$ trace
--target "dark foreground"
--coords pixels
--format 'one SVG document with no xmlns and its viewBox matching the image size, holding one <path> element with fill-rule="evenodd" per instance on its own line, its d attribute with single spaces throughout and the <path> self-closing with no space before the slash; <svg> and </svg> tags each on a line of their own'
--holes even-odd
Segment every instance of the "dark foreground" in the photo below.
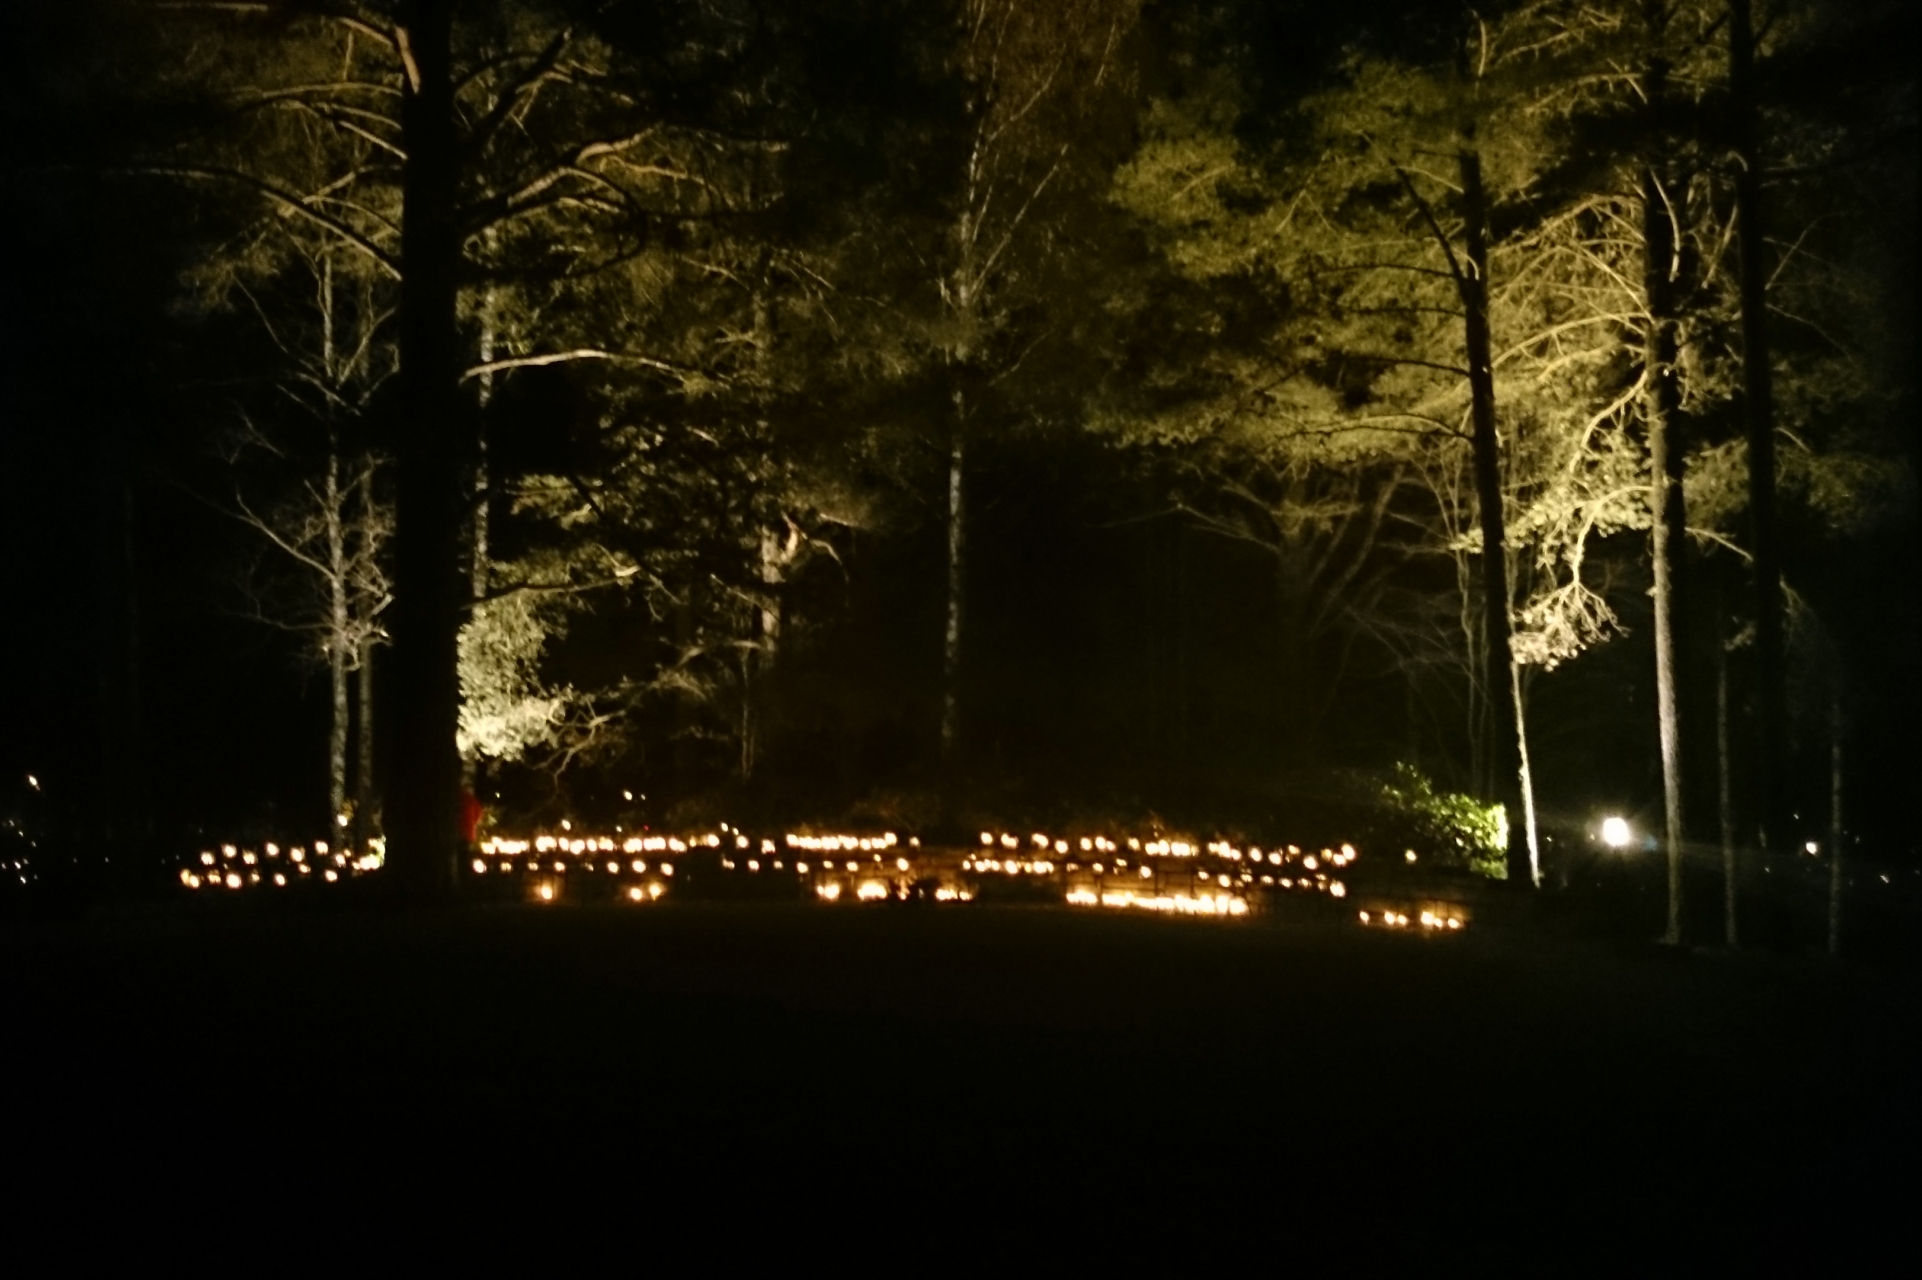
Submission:
<svg viewBox="0 0 1922 1280">
<path fill-rule="evenodd" d="M 1014 1218 L 1122 1243 L 1133 1235 L 1274 1242 L 1339 1221 L 1368 1256 L 1499 1251 L 1545 1230 L 1578 1252 L 1649 1240 L 1648 1260 L 1829 1265 L 1875 1254 L 1908 1219 L 1916 1190 L 1916 988 L 1908 975 L 1804 961 L 1667 952 L 1488 930 L 1444 938 L 1383 935 L 1333 923 L 1189 922 L 1022 909 L 838 909 L 744 905 L 598 909 L 485 908 L 437 914 L 307 917 L 171 912 L 13 929 L 5 944 L 5 1140 L 13 1192 L 91 1206 L 109 1223 L 148 1212 L 178 1234 L 311 1201 L 337 1207 L 450 1193 L 473 1213 L 570 1220 L 645 1202 L 657 1230 L 669 1199 L 751 1221 L 800 1209 L 851 1230 L 876 1217 L 941 1234 Z"/>
</svg>

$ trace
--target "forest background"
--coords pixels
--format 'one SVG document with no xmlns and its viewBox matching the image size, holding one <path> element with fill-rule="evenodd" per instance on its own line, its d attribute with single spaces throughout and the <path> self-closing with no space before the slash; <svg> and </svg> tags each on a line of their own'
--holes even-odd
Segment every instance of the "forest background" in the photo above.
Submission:
<svg viewBox="0 0 1922 1280">
<path fill-rule="evenodd" d="M 1725 5 L 1124 4 L 529 4 L 455 6 L 466 66 L 457 339 L 472 438 L 440 461 L 472 500 L 461 518 L 465 767 L 501 812 L 529 821 L 860 820 L 927 828 L 1088 815 L 1301 826 L 1415 767 L 1447 790 L 1509 798 L 1499 726 L 1512 701 L 1491 667 L 1461 271 L 1482 225 L 1510 595 L 1529 764 L 1543 829 L 1573 840 L 1604 806 L 1663 824 L 1650 414 L 1676 422 L 1673 661 L 1689 834 L 1713 842 L 1724 760 L 1744 832 L 1762 820 L 1764 686 L 1755 668 L 1737 192 L 1743 146 Z M 58 821 L 136 844 L 215 832 L 317 830 L 380 792 L 391 614 L 399 199 L 386 90 L 409 74 L 382 4 L 155 5 L 103 0 L 9 8 L 5 428 L 6 767 Z M 1890 6 L 1798 2 L 1756 8 L 1757 90 L 1787 636 L 1778 796 L 1798 831 L 1826 832 L 1834 742 L 1847 744 L 1850 836 L 1868 856 L 1912 862 L 1917 689 L 1914 88 Z M 1648 208 L 1668 211 L 1671 357 L 1656 358 Z M 1483 217 L 1464 216 L 1463 122 L 1487 180 Z M 368 99 L 312 88 L 365 75 Z"/>
</svg>

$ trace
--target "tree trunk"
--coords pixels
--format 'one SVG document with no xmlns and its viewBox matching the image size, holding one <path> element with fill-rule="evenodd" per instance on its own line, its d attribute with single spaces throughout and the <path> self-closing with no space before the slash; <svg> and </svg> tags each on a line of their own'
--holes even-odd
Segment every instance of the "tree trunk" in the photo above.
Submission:
<svg viewBox="0 0 1922 1280">
<path fill-rule="evenodd" d="M 957 751 L 959 735 L 958 687 L 960 671 L 965 578 L 964 475 L 964 434 L 966 419 L 965 393 L 957 386 L 953 396 L 955 415 L 951 440 L 948 480 L 946 613 L 943 672 L 943 700 L 940 733 L 940 752 L 944 762 L 953 762 Z"/>
<path fill-rule="evenodd" d="M 1717 734 L 1719 822 L 1724 880 L 1724 944 L 1732 950 L 1739 946 L 1737 901 L 1738 885 L 1738 865 L 1735 835 L 1729 725 L 1728 651 L 1725 639 L 1718 634 L 1716 641 Z"/>
<path fill-rule="evenodd" d="M 1471 397 L 1474 467 L 1480 519 L 1486 639 L 1484 680 L 1492 725 L 1491 758 L 1493 783 L 1491 798 L 1503 802 L 1511 813 L 1519 810 L 1520 746 L 1515 702 L 1495 692 L 1511 685 L 1512 654 L 1504 512 L 1489 313 L 1488 212 L 1479 156 L 1469 137 L 1457 156 L 1462 188 L 1466 269 L 1456 274 L 1465 314 L 1465 341 Z M 1518 884 L 1527 873 L 1526 850 L 1512 823 L 1507 851 L 1508 879 Z"/>
<path fill-rule="evenodd" d="M 1832 957 L 1840 955 L 1841 929 L 1841 903 L 1844 881 L 1843 771 L 1843 711 L 1841 695 L 1838 690 L 1832 696 L 1830 711 L 1830 869 L 1827 923 L 1827 950 Z"/>
<path fill-rule="evenodd" d="M 354 791 L 352 839 L 355 851 L 363 851 L 376 829 L 373 812 L 374 800 L 374 678 L 373 663 L 376 646 L 372 635 L 361 640 L 357 674 L 358 694 L 358 735 Z"/>
<path fill-rule="evenodd" d="M 1676 366 L 1677 344 L 1676 307 L 1680 263 L 1676 220 L 1668 192 L 1666 166 L 1654 160 L 1642 172 L 1642 218 L 1646 320 L 1643 406 L 1650 453 L 1651 501 L 1651 549 L 1658 728 L 1663 781 L 1668 904 L 1664 943 L 1678 946 L 1682 936 L 1682 859 L 1686 832 L 1677 653 L 1677 581 L 1686 545 L 1682 444 L 1675 438 L 1679 431 L 1680 392 Z M 1654 57 L 1643 77 L 1649 112 L 1660 117 L 1668 68 L 1664 59 Z"/>
<path fill-rule="evenodd" d="M 450 72 L 451 0 L 406 0 L 398 30 L 407 74 L 403 95 L 402 264 L 399 316 L 399 404 L 403 419 L 396 425 L 397 489 L 391 740 L 386 822 L 392 875 L 403 896 L 414 901 L 444 900 L 454 892 L 459 806 L 457 635 L 462 603 L 460 544 L 472 444 L 458 383 L 456 157 Z"/>
<path fill-rule="evenodd" d="M 326 645 L 330 680 L 330 710 L 327 837 L 331 840 L 337 837 L 345 812 L 351 708 L 349 685 L 350 606 L 345 520 L 340 483 L 340 459 L 337 439 L 330 439 L 323 480 L 328 562 L 329 626 Z"/>
<path fill-rule="evenodd" d="M 1535 792 L 1528 749 L 1524 690 L 1521 666 L 1511 662 L 1511 681 L 1515 715 L 1519 763 L 1519 778 L 1526 843 L 1532 885 L 1538 889 L 1542 883 L 1542 877 Z"/>
<path fill-rule="evenodd" d="M 1766 310 L 1767 270 L 1764 261 L 1764 221 L 1760 190 L 1760 158 L 1756 127 L 1759 109 L 1754 66 L 1754 42 L 1750 0 L 1730 0 L 1730 65 L 1735 114 L 1737 163 L 1736 188 L 1744 390 L 1743 405 L 1748 450 L 1750 537 L 1754 579 L 1759 747 L 1756 777 L 1761 838 L 1765 848 L 1786 848 L 1787 833 L 1784 762 L 1787 721 L 1781 581 L 1774 511 L 1775 487 L 1772 386 Z"/>
</svg>

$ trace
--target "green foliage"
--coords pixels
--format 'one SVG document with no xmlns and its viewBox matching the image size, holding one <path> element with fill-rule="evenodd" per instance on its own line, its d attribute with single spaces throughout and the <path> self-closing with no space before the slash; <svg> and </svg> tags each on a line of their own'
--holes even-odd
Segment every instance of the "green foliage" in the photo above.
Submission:
<svg viewBox="0 0 1922 1280">
<path fill-rule="evenodd" d="M 1422 772 L 1405 763 L 1397 765 L 1393 780 L 1382 785 L 1380 797 L 1400 828 L 1421 846 L 1415 851 L 1443 869 L 1468 871 L 1493 879 L 1506 879 L 1505 851 L 1508 841 L 1508 818 L 1503 804 L 1485 804 L 1466 794 L 1439 790 Z"/>
<path fill-rule="evenodd" d="M 553 598 L 522 591 L 478 604 L 459 637 L 459 667 L 462 695 L 458 740 L 462 754 L 504 761 L 520 761 L 530 750 L 554 746 L 570 707 L 580 699 L 571 686 L 551 686 L 541 677 L 540 662 L 550 634 L 555 630 L 557 607 Z"/>
</svg>

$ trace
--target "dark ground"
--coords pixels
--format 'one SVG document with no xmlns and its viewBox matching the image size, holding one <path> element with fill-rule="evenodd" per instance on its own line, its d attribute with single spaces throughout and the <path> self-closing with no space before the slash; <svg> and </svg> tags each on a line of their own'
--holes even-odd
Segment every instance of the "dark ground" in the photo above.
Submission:
<svg viewBox="0 0 1922 1280">
<path fill-rule="evenodd" d="M 1186 922 L 1007 908 L 943 910 L 667 905 L 638 910 L 498 907 L 409 916 L 166 909 L 10 927 L 4 939 L 4 1140 L 13 1192 L 86 1214 L 93 1225 L 63 1249 L 112 1247 L 121 1229 L 192 1251 L 235 1229 L 282 1229 L 449 1194 L 503 1231 L 669 1230 L 722 1213 L 748 1236 L 799 1211 L 817 1242 L 903 1226 L 930 1241 L 1023 1225 L 1104 1243 L 1235 1242 L 1287 1257 L 1304 1231 L 1379 1262 L 1407 1254 L 1454 1262 L 1507 1249 L 1544 1266 L 1533 1239 L 1554 1239 L 1560 1261 L 1621 1249 L 1645 1262 L 1822 1270 L 1876 1257 L 1915 1203 L 1917 986 L 1912 973 L 1800 959 L 1680 953 L 1492 927 L 1449 938 L 1390 936 L 1330 922 Z"/>
</svg>

